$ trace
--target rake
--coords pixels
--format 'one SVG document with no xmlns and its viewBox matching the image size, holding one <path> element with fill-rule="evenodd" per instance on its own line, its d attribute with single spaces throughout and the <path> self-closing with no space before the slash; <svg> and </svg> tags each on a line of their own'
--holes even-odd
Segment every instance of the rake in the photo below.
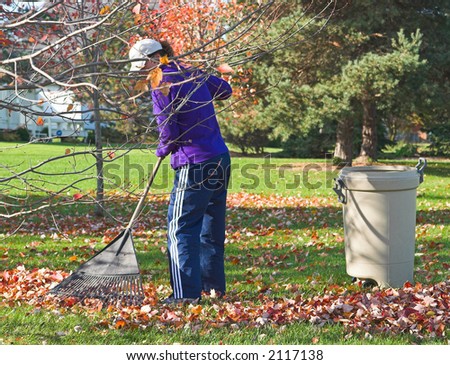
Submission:
<svg viewBox="0 0 450 365">
<path fill-rule="evenodd" d="M 127 226 L 106 246 L 78 268 L 78 269 L 52 289 L 49 293 L 64 297 L 75 297 L 81 300 L 88 298 L 93 298 L 101 300 L 104 304 L 121 302 L 127 305 L 136 305 L 141 304 L 145 296 L 144 294 L 140 272 L 132 236 L 132 228 L 134 223 L 141 212 L 147 195 L 163 159 L 159 157 L 146 186 L 144 192 L 139 201 Z"/>
</svg>

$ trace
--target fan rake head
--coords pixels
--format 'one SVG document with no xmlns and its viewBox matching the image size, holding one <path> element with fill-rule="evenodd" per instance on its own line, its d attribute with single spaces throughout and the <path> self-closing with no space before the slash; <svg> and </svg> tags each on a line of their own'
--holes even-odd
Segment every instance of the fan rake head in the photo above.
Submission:
<svg viewBox="0 0 450 365">
<path fill-rule="evenodd" d="M 49 292 L 64 297 L 76 297 L 82 300 L 88 298 L 93 298 L 101 300 L 105 304 L 110 304 L 119 302 L 129 305 L 137 305 L 143 302 L 144 296 L 144 292 L 138 263 L 130 229 L 125 229 L 110 243 L 89 260 L 82 265 L 72 274 L 66 278 Z"/>
<path fill-rule="evenodd" d="M 125 305 L 141 305 L 145 296 L 140 275 L 91 275 L 78 272 L 75 272 L 50 291 L 50 293 L 63 297 L 75 297 L 82 301 L 87 298 L 98 299 L 105 305 L 112 304 L 121 303 Z"/>
</svg>

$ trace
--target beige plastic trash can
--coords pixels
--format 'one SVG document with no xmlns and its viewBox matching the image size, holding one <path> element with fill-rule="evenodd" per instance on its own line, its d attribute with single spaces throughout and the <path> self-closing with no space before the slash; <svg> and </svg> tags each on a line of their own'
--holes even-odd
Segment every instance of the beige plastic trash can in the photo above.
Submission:
<svg viewBox="0 0 450 365">
<path fill-rule="evenodd" d="M 375 280 L 380 287 L 402 287 L 406 281 L 413 282 L 415 247 L 416 201 L 416 189 L 423 180 L 423 171 L 426 166 L 426 160 L 421 158 L 415 168 L 402 166 L 383 166 L 353 167 L 343 168 L 335 182 L 334 189 L 343 205 L 344 236 L 347 273 L 355 278 L 363 280 Z"/>
</svg>

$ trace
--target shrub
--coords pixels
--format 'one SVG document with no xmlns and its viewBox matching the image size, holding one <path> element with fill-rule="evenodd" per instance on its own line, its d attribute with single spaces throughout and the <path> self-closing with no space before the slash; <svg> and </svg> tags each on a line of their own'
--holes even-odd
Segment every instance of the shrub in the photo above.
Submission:
<svg viewBox="0 0 450 365">
<path fill-rule="evenodd" d="M 224 137 L 227 143 L 230 143 L 238 146 L 243 154 L 248 154 L 249 152 L 260 153 L 264 153 L 264 147 L 267 147 L 270 143 L 269 134 L 270 136 L 270 129 L 266 128 L 260 128 L 259 126 L 252 123 L 247 120 L 234 120 L 224 125 L 222 129 Z"/>
<path fill-rule="evenodd" d="M 280 155 L 284 157 L 311 158 L 322 158 L 334 148 L 335 140 L 335 131 L 331 129 L 311 129 L 308 134 L 304 136 L 292 137 L 289 140 L 282 144 L 283 151 Z"/>
<path fill-rule="evenodd" d="M 19 127 L 16 131 L 16 133 L 20 141 L 29 141 L 30 139 L 30 133 L 26 127 L 22 126 L 23 127 Z"/>
<path fill-rule="evenodd" d="M 18 134 L 13 130 L 3 130 L 0 134 L 0 140 L 3 141 L 10 142 L 14 141 L 18 141 L 20 140 Z"/>
<path fill-rule="evenodd" d="M 446 126 L 440 126 L 434 129 L 433 131 L 429 133 L 429 138 L 431 142 L 429 149 L 430 155 L 435 156 L 450 156 L 450 132 Z"/>
<path fill-rule="evenodd" d="M 417 145 L 409 143 L 404 142 L 400 142 L 388 147 L 384 153 L 387 157 L 398 158 L 413 157 L 418 155 L 418 149 Z"/>
</svg>

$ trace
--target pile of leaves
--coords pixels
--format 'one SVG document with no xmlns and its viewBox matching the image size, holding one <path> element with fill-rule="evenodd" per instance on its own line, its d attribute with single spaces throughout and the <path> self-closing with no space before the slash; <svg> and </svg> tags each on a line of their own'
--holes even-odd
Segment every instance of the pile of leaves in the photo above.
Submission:
<svg viewBox="0 0 450 365">
<path fill-rule="evenodd" d="M 321 295 L 307 296 L 299 292 L 295 286 L 291 286 L 292 298 L 274 298 L 261 294 L 253 300 L 245 301 L 232 294 L 220 299 L 213 292 L 198 305 L 165 305 L 160 301 L 161 297 L 167 294 L 167 288 L 157 287 L 150 283 L 144 285 L 146 297 L 141 306 L 104 305 L 97 300 L 85 300 L 81 303 L 75 298 L 61 298 L 50 295 L 48 291 L 66 277 L 68 273 L 50 270 L 45 268 L 28 270 L 22 265 L 14 269 L 0 272 L 0 305 L 13 307 L 23 305 L 29 305 L 35 308 L 83 313 L 87 315 L 101 311 L 105 312 L 104 319 L 96 325 L 100 328 L 116 329 L 145 328 L 150 325 L 162 328 L 189 328 L 194 331 L 208 332 L 213 328 L 228 326 L 233 330 L 242 327 L 282 326 L 295 322 L 308 322 L 319 327 L 331 324 L 342 324 L 348 331 L 348 336 L 359 333 L 369 337 L 378 333 L 386 334 L 409 333 L 419 338 L 430 337 L 446 337 L 446 328 L 450 322 L 449 305 L 450 281 L 425 286 L 419 283 L 415 285 L 407 283 L 400 289 L 391 289 L 351 292 L 339 287 L 327 289 Z"/>
</svg>

